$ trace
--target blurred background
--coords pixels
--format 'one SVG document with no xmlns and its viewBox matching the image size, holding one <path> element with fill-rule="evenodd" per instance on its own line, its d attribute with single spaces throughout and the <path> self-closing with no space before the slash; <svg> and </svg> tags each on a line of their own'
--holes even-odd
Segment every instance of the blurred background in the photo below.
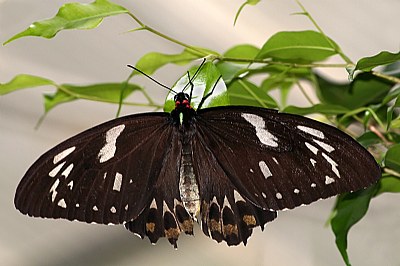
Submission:
<svg viewBox="0 0 400 266">
<path fill-rule="evenodd" d="M 335 246 L 334 237 L 329 227 L 324 226 L 335 199 L 320 201 L 308 206 L 281 213 L 275 222 L 268 224 L 263 233 L 257 228 L 247 246 L 229 247 L 209 239 L 196 226 L 195 237 L 181 235 L 178 244 L 179 248 L 176 252 L 164 238 L 155 246 L 132 235 L 121 226 L 90 225 L 76 222 L 36 219 L 21 215 L 13 206 L 14 193 L 18 183 L 29 166 L 44 152 L 66 138 L 97 124 L 115 117 L 117 105 L 78 101 L 60 106 L 50 112 L 39 129 L 33 129 L 43 112 L 42 93 L 55 91 L 53 87 L 41 87 L 16 92 L 0 98 L 0 265 L 234 265 L 343 265 L 342 260 Z M 0 83 L 6 83 L 16 74 L 25 73 L 46 77 L 60 83 L 84 84 L 106 82 L 120 82 L 131 73 L 125 64 L 133 64 L 147 52 L 179 53 L 183 48 L 145 31 L 125 33 L 138 26 L 127 14 L 106 19 L 97 29 L 86 31 L 63 31 L 52 40 L 30 37 L 20 39 L 0 47 Z M 300 10 L 294 0 L 279 0 L 263 1 L 258 5 L 245 7 L 235 27 L 233 21 L 236 12 L 243 0 L 197 1 L 193 0 L 179 1 L 148 0 L 144 1 L 113 1 L 127 8 L 145 23 L 169 36 L 184 42 L 222 52 L 236 44 L 247 43 L 262 46 L 267 38 L 278 31 L 314 29 L 307 17 L 290 15 Z M 318 1 L 302 0 L 303 4 L 328 35 L 339 44 L 347 55 L 355 61 L 362 57 L 374 55 L 382 50 L 398 51 L 400 42 L 398 13 L 400 9 L 400 0 L 352 0 Z M 348 252 L 353 265 L 400 265 L 400 212 L 398 195 L 386 194 L 372 201 L 368 215 L 350 231 Z M 69 1 L 53 0 L 0 0 L 0 43 L 26 28 L 33 22 L 54 16 L 60 6 Z M 187 68 L 170 65 L 156 72 L 154 78 L 171 86 Z M 143 85 L 158 104 L 163 102 L 166 91 L 145 78 L 138 76 L 132 81 Z M 332 79 L 345 81 L 348 75 L 344 69 L 320 69 Z M 147 111 L 152 109 L 123 106 L 123 114 Z M 289 102 L 302 100 L 293 92 Z M 133 94 L 131 99 L 136 102 L 142 100 L 140 95 Z M 337 58 L 332 58 L 331 62 L 342 62 Z"/>
</svg>

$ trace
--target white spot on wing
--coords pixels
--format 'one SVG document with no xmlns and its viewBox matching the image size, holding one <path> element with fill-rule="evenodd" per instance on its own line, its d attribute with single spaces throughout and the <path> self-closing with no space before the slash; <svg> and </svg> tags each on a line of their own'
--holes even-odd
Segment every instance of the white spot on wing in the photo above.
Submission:
<svg viewBox="0 0 400 266">
<path fill-rule="evenodd" d="M 52 170 L 50 171 L 48 175 L 51 177 L 55 177 L 59 172 L 64 165 L 66 163 L 64 162 L 62 163 L 57 166 Z"/>
<path fill-rule="evenodd" d="M 276 198 L 278 199 L 282 199 L 282 194 L 278 192 L 277 194 L 276 192 Z"/>
<path fill-rule="evenodd" d="M 275 157 L 272 157 L 273 161 L 277 164 L 279 164 L 279 163 Z"/>
<path fill-rule="evenodd" d="M 254 173 L 254 170 L 250 168 L 250 172 L 253 173 Z"/>
<path fill-rule="evenodd" d="M 96 205 L 94 205 L 92 209 L 94 211 L 98 211 L 98 209 Z"/>
<path fill-rule="evenodd" d="M 165 201 L 164 199 L 163 204 L 163 213 L 168 212 L 166 211 L 170 212 L 170 210 L 166 202 Z"/>
<path fill-rule="evenodd" d="M 76 203 L 75 207 L 78 207 L 76 208 L 80 207 L 79 203 Z"/>
<path fill-rule="evenodd" d="M 261 143 L 262 143 L 268 146 L 274 147 L 278 147 L 278 143 L 277 141 L 278 139 L 265 128 L 266 126 L 265 122 L 263 118 L 254 114 L 244 113 L 242 113 L 241 116 L 252 125 L 255 127 L 256 133 L 257 136 Z"/>
<path fill-rule="evenodd" d="M 266 163 L 264 161 L 260 161 L 259 164 L 260 169 L 265 178 L 266 179 L 271 176 L 272 176 L 272 174 Z"/>
<path fill-rule="evenodd" d="M 312 188 L 315 188 L 316 186 L 315 182 L 314 184 L 313 182 L 311 185 Z"/>
<path fill-rule="evenodd" d="M 306 147 L 312 152 L 316 155 L 318 151 L 318 148 L 317 148 L 309 143 L 307 142 L 305 142 Z"/>
<path fill-rule="evenodd" d="M 297 194 L 301 191 L 300 190 L 296 188 L 295 190 L 294 188 L 294 193 Z"/>
<path fill-rule="evenodd" d="M 114 214 L 116 213 L 116 209 L 113 205 L 110 209 L 111 213 L 115 213 Z"/>
<path fill-rule="evenodd" d="M 214 203 L 219 207 L 220 207 L 218 202 L 216 198 L 216 196 L 214 196 L 212 200 L 210 206 L 213 202 Z"/>
<path fill-rule="evenodd" d="M 174 208 L 175 210 L 177 205 L 183 206 L 182 205 L 182 201 L 181 203 L 178 199 L 174 198 Z"/>
<path fill-rule="evenodd" d="M 52 193 L 52 201 L 53 203 L 55 199 L 57 194 L 56 188 L 57 188 L 60 182 L 61 181 L 57 178 L 55 182 L 53 183 L 52 187 L 51 187 L 49 192 Z"/>
<path fill-rule="evenodd" d="M 59 200 L 57 204 L 59 207 L 60 205 L 60 207 L 65 209 L 67 206 L 65 201 L 63 197 L 62 199 Z"/>
<path fill-rule="evenodd" d="M 118 191 L 120 191 L 122 183 L 122 174 L 121 174 L 117 172 L 115 176 L 113 187 L 113 190 Z"/>
<path fill-rule="evenodd" d="M 62 175 L 66 177 L 68 177 L 72 170 L 74 166 L 74 164 L 72 163 L 62 172 L 61 176 Z"/>
<path fill-rule="evenodd" d="M 150 208 L 157 209 L 157 204 L 155 198 L 153 198 L 153 200 L 150 205 Z"/>
<path fill-rule="evenodd" d="M 325 176 L 325 184 L 327 185 L 332 183 L 336 181 L 332 178 L 328 176 Z"/>
<path fill-rule="evenodd" d="M 312 158 L 310 158 L 310 159 L 311 164 L 315 167 L 316 162 L 317 161 Z"/>
<path fill-rule="evenodd" d="M 319 138 L 322 139 L 324 139 L 325 136 L 324 136 L 323 132 L 322 132 L 319 130 L 312 128 L 300 125 L 298 126 L 297 127 L 297 128 L 306 133 Z"/>
<path fill-rule="evenodd" d="M 223 208 L 226 207 L 231 208 L 231 206 L 226 196 L 224 197 Z"/>
<path fill-rule="evenodd" d="M 333 147 L 328 144 L 318 140 L 314 139 L 312 140 L 315 142 L 321 147 L 329 153 L 335 150 Z"/>
<path fill-rule="evenodd" d="M 128 211 L 129 205 L 127 203 L 124 208 L 127 212 Z"/>
<path fill-rule="evenodd" d="M 124 129 L 126 125 L 122 124 L 121 125 L 113 127 L 106 132 L 106 142 L 102 149 L 100 150 L 98 156 L 100 164 L 109 160 L 114 157 L 116 150 L 116 141 L 119 136 Z"/>
<path fill-rule="evenodd" d="M 263 192 L 262 191 L 262 195 L 265 199 L 267 195 Z"/>
<path fill-rule="evenodd" d="M 335 174 L 336 176 L 340 178 L 340 174 L 337 168 L 338 165 L 334 160 L 324 153 L 322 153 L 322 155 L 329 164 L 331 164 L 332 170 Z"/>
<path fill-rule="evenodd" d="M 74 151 L 76 147 L 74 146 L 69 148 L 68 148 L 65 150 L 54 156 L 53 161 L 54 164 L 56 164 L 61 161 L 61 160 L 65 158 Z"/>
<path fill-rule="evenodd" d="M 71 180 L 67 185 L 71 191 L 73 188 L 73 180 Z"/>
<path fill-rule="evenodd" d="M 241 195 L 235 190 L 234 191 L 234 198 L 235 202 L 242 201 L 244 201 L 245 203 L 245 201 Z"/>
</svg>

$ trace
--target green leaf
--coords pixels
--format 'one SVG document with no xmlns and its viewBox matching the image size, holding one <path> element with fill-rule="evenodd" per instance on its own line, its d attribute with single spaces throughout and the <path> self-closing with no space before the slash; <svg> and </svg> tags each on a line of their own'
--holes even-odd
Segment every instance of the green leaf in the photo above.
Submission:
<svg viewBox="0 0 400 266">
<path fill-rule="evenodd" d="M 177 54 L 166 54 L 155 52 L 151 52 L 146 54 L 139 59 L 135 66 L 137 68 L 149 75 L 153 74 L 157 70 L 167 64 L 170 63 L 178 65 L 183 65 L 187 64 L 196 59 L 202 58 L 205 55 L 196 54 L 185 48 L 181 53 Z"/>
<path fill-rule="evenodd" d="M 376 186 L 371 186 L 369 188 L 352 193 L 347 193 L 339 196 L 333 211 L 333 217 L 330 222 L 331 226 L 336 238 L 336 244 L 339 250 L 346 265 L 351 265 L 349 259 L 347 252 L 347 236 L 349 231 L 351 227 L 357 223 L 366 213 L 368 209 L 370 201 L 372 197 L 376 192 L 377 188 Z"/>
<path fill-rule="evenodd" d="M 274 99 L 267 94 L 267 92 L 263 91 L 258 87 L 252 83 L 246 80 L 239 79 L 230 84 L 228 91 L 229 98 L 232 105 L 236 105 L 255 106 L 267 108 L 276 108 L 277 104 Z"/>
<path fill-rule="evenodd" d="M 284 109 L 283 112 L 292 113 L 301 115 L 305 115 L 317 113 L 328 115 L 335 115 L 347 113 L 350 110 L 346 108 L 338 105 L 324 104 L 317 104 L 310 107 L 305 107 L 289 106 Z"/>
<path fill-rule="evenodd" d="M 368 147 L 375 144 L 381 143 L 381 139 L 374 133 L 370 131 L 366 132 L 364 134 L 357 138 L 357 141 L 364 147 Z"/>
<path fill-rule="evenodd" d="M 380 179 L 378 185 L 379 183 L 377 194 L 376 192 L 376 196 L 383 193 L 400 193 L 400 179 L 399 177 L 389 176 Z"/>
<path fill-rule="evenodd" d="M 327 38 L 319 32 L 311 31 L 300 31 L 296 32 L 279 32 L 272 36 L 263 46 L 257 58 L 272 58 L 278 60 L 285 60 L 297 62 L 302 61 L 308 62 L 321 61 L 337 53 L 338 45 L 332 40 Z"/>
<path fill-rule="evenodd" d="M 391 146 L 387 152 L 386 153 L 384 163 L 385 161 L 385 166 L 394 170 L 397 172 L 400 172 L 400 144 L 396 144 L 392 146 Z"/>
<path fill-rule="evenodd" d="M 400 78 L 400 61 L 397 61 L 395 62 L 384 66 L 382 72 L 383 74 L 388 75 L 395 77 Z"/>
<path fill-rule="evenodd" d="M 216 66 L 211 62 L 206 62 L 201 68 L 197 74 L 194 80 L 192 80 L 193 86 L 193 90 L 192 94 L 191 105 L 194 109 L 198 109 L 200 103 L 204 96 L 211 92 L 215 85 L 215 88 L 213 92 L 202 105 L 202 108 L 217 106 L 229 105 L 229 99 L 227 94 L 227 90 L 225 84 L 223 80 L 219 78 L 221 75 Z M 175 84 L 172 88 L 173 91 L 178 92 L 185 92 L 190 94 L 191 86 L 187 85 L 189 84 L 188 74 L 186 72 Z M 173 110 L 175 106 L 174 93 L 169 93 L 167 96 L 164 107 L 164 112 L 169 112 Z M 189 76 L 192 78 L 199 68 L 199 66 L 193 66 L 189 71 Z M 218 83 L 216 85 L 217 79 Z"/>
<path fill-rule="evenodd" d="M 384 98 L 381 103 L 381 106 L 385 106 L 391 101 L 397 98 L 400 94 L 400 87 L 396 87 L 398 88 L 394 88 L 394 89 L 389 91 L 389 92 Z"/>
<path fill-rule="evenodd" d="M 18 38 L 29 36 L 37 36 L 47 38 L 53 38 L 60 30 L 75 29 L 92 29 L 97 27 L 102 22 L 103 18 L 129 12 L 124 7 L 117 5 L 106 0 L 97 0 L 89 4 L 67 3 L 61 7 L 55 17 L 46 20 L 34 22 L 25 30 L 17 34 L 5 42 L 4 45 Z"/>
<path fill-rule="evenodd" d="M 246 72 L 248 70 L 247 67 L 242 67 L 241 65 L 223 61 L 220 61 L 216 63 L 216 67 L 217 67 L 222 76 L 224 81 L 228 84 L 235 78 L 242 73 Z"/>
<path fill-rule="evenodd" d="M 240 14 L 243 8 L 247 5 L 255 5 L 261 1 L 259 0 L 248 0 L 242 4 L 239 8 L 235 16 L 234 22 L 234 26 L 235 25 Z"/>
<path fill-rule="evenodd" d="M 393 114 L 395 109 L 400 107 L 400 99 L 398 96 L 394 104 L 393 105 L 388 107 L 387 110 L 387 129 L 388 131 L 391 127 L 391 124 L 393 120 Z"/>
<path fill-rule="evenodd" d="M 20 74 L 16 76 L 10 81 L 8 83 L 0 84 L 0 95 L 4 95 L 14 91 L 29 88 L 41 86 L 50 85 L 56 86 L 56 84 L 52 81 L 48 79 L 42 77 L 25 74 Z"/>
<path fill-rule="evenodd" d="M 337 83 L 323 78 L 323 77 L 316 75 L 316 79 L 319 85 L 318 87 L 317 94 L 321 102 L 331 104 L 342 106 L 352 110 L 367 105 L 381 102 L 391 89 L 392 85 L 389 81 L 375 76 L 370 73 L 362 73 L 357 75 L 353 82 L 349 83 Z"/>
<path fill-rule="evenodd" d="M 278 89 L 280 93 L 281 106 L 283 107 L 286 106 L 290 90 L 292 89 L 294 84 L 296 83 L 298 79 L 297 78 L 293 76 L 294 77 L 283 75 L 270 75 L 269 77 L 264 80 L 263 81 L 260 87 L 263 90 L 267 92 L 272 91 L 270 90 Z"/>
<path fill-rule="evenodd" d="M 280 75 L 279 74 L 277 75 L 271 75 L 262 81 L 260 88 L 263 90 L 267 91 L 271 91 L 275 89 L 282 89 L 282 87 L 287 88 L 288 86 L 292 86 L 297 80 L 295 77 L 290 75 L 288 76 L 284 74 Z"/>
<path fill-rule="evenodd" d="M 396 117 L 398 118 L 392 120 L 390 126 L 390 128 L 394 128 L 392 129 L 397 128 L 395 129 L 399 128 L 400 128 L 400 117 Z"/>
<path fill-rule="evenodd" d="M 260 49 L 255 46 L 248 44 L 241 44 L 230 48 L 224 53 L 224 57 L 231 57 L 237 59 L 254 59 L 257 55 L 259 53 Z M 247 64 L 249 63 L 247 62 L 241 62 Z"/>
<path fill-rule="evenodd" d="M 378 66 L 380 66 L 390 64 L 400 60 L 400 52 L 396 53 L 392 53 L 385 51 L 383 51 L 378 54 L 374 56 L 370 57 L 366 57 L 359 60 L 356 65 L 356 70 L 369 71 Z"/>
<path fill-rule="evenodd" d="M 56 106 L 60 104 L 72 101 L 79 99 L 84 99 L 89 100 L 106 102 L 111 103 L 119 103 L 122 89 L 124 89 L 124 94 L 122 98 L 124 99 L 130 95 L 133 91 L 142 89 L 136 84 L 116 83 L 104 83 L 102 84 L 97 84 L 82 86 L 73 85 L 65 84 L 61 85 L 59 90 L 58 90 L 53 94 L 48 94 L 44 95 L 44 99 L 45 111 L 47 113 Z"/>
</svg>

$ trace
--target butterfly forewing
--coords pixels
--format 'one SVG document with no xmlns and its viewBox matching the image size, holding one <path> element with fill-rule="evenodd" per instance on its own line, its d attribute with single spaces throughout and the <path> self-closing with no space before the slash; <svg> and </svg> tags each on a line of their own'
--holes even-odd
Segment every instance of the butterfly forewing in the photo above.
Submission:
<svg viewBox="0 0 400 266">
<path fill-rule="evenodd" d="M 196 123 L 199 134 L 203 136 L 208 148 L 229 179 L 241 195 L 263 209 L 276 210 L 291 208 L 342 193 L 362 189 L 374 183 L 380 176 L 380 170 L 373 157 L 353 139 L 342 132 L 330 126 L 300 116 L 280 113 L 272 110 L 252 107 L 238 107 L 230 106 L 200 110 L 196 119 Z"/>
<path fill-rule="evenodd" d="M 19 184 L 14 201 L 16 206 L 22 213 L 37 217 L 60 218 L 89 222 L 118 224 L 135 218 L 149 202 L 153 189 L 162 168 L 165 155 L 169 152 L 173 128 L 168 113 L 153 113 L 123 117 L 107 122 L 77 135 L 60 144 L 43 155 L 31 166 Z"/>
</svg>

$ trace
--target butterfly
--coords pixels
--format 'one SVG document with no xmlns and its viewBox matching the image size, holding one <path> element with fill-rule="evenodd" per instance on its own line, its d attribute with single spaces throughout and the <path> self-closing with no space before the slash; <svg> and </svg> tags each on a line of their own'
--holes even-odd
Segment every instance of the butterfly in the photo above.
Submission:
<svg viewBox="0 0 400 266">
<path fill-rule="evenodd" d="M 142 238 L 148 237 L 153 244 L 164 236 L 176 249 L 178 239 L 181 233 L 193 235 L 194 222 L 198 222 L 204 234 L 219 242 L 224 241 L 229 245 L 246 244 L 255 227 L 264 228 L 265 224 L 274 220 L 280 210 L 289 209 L 346 192 L 355 191 L 369 186 L 379 179 L 381 172 L 372 155 L 351 137 L 332 126 L 297 115 L 284 113 L 271 109 L 247 106 L 225 106 L 201 108 L 205 101 L 213 92 L 214 89 L 202 99 L 196 111 L 191 105 L 192 95 L 182 91 L 174 95 L 175 106 L 171 112 L 154 112 L 130 115 L 114 119 L 89 129 L 66 140 L 41 156 L 28 170 L 17 187 L 14 202 L 19 211 L 30 216 L 48 218 L 61 218 L 99 224 L 124 224 L 127 229 Z M 187 83 L 192 87 L 196 73 Z"/>
</svg>

